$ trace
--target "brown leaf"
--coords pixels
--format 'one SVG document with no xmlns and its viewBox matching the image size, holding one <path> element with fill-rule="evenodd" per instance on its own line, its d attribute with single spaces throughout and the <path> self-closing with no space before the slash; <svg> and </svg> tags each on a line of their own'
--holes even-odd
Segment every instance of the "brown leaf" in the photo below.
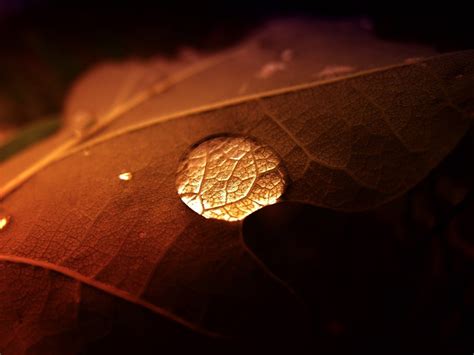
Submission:
<svg viewBox="0 0 474 355">
<path fill-rule="evenodd" d="M 410 58 L 431 56 L 436 53 L 433 49 L 419 45 L 399 44 L 378 39 L 372 32 L 363 29 L 357 21 L 335 22 L 292 20 L 277 20 L 270 22 L 236 47 L 211 55 L 203 54 L 171 61 L 159 58 L 141 62 L 111 63 L 94 68 L 75 84 L 65 106 L 65 118 L 71 121 L 77 113 L 88 112 L 100 121 L 105 119 L 126 102 L 141 95 L 144 102 L 130 110 L 126 110 L 100 131 L 102 135 L 139 122 L 202 106 L 303 83 L 320 81 L 343 74 L 353 74 L 366 70 L 401 63 Z M 334 67 L 346 69 L 338 72 Z M 155 81 L 155 87 L 149 86 Z"/>
<path fill-rule="evenodd" d="M 106 93 L 101 93 L 90 115 L 94 122 L 47 159 L 40 169 L 12 189 L 3 189 L 5 209 L 12 217 L 0 235 L 1 290 L 18 290 L 0 294 L 1 347 L 16 352 L 25 352 L 48 337 L 61 339 L 65 328 L 76 334 L 82 326 L 77 314 L 86 305 L 93 310 L 94 300 L 104 293 L 150 311 L 193 331 L 216 336 L 252 336 L 286 334 L 304 327 L 305 310 L 291 288 L 277 278 L 248 249 L 240 236 L 240 224 L 204 219 L 183 204 L 175 189 L 176 172 L 183 154 L 194 144 L 216 134 L 249 136 L 272 148 L 281 157 L 291 182 L 285 199 L 304 201 L 324 207 L 350 211 L 373 208 L 401 194 L 425 177 L 456 144 L 470 125 L 469 116 L 472 105 L 473 51 L 443 55 L 412 63 L 365 71 L 338 79 L 305 83 L 315 69 L 307 67 L 317 52 L 295 50 L 294 56 L 302 58 L 297 71 L 270 69 L 259 72 L 260 60 L 251 56 L 246 58 L 248 67 L 216 66 L 188 81 L 158 84 L 159 96 L 146 91 L 142 101 L 120 107 L 118 117 L 111 114 L 121 103 L 109 103 Z M 283 52 L 287 48 L 286 37 L 278 30 L 270 37 Z M 310 29 L 301 40 L 303 50 L 311 45 Z M 75 108 L 84 108 L 80 88 L 76 91 Z M 247 79 L 251 94 L 238 94 L 240 87 Z M 102 336 L 99 331 L 92 331 L 82 341 Z M 84 294 L 78 292 L 79 287 L 87 287 L 95 291 Z M 291 56 L 287 52 L 277 60 L 286 63 Z M 289 86 L 290 78 L 304 83 Z M 108 78 L 100 75 L 98 87 Z M 127 179 L 119 178 L 125 172 L 131 172 Z M 285 72 L 285 79 L 277 79 L 280 72 Z"/>
</svg>

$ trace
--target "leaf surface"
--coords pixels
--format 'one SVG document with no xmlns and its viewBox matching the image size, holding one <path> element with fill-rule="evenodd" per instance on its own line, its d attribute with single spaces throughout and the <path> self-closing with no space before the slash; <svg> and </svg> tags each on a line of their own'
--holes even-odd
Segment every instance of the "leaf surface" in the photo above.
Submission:
<svg viewBox="0 0 474 355">
<path fill-rule="evenodd" d="M 143 121 L 202 106 L 308 82 L 314 82 L 375 68 L 401 63 L 407 60 L 417 60 L 437 53 L 427 46 L 394 43 L 381 40 L 355 20 L 337 22 L 311 21 L 286 19 L 271 21 L 236 46 L 216 54 L 190 53 L 182 59 L 172 61 L 160 58 L 142 62 L 110 63 L 94 68 L 75 84 L 65 104 L 65 117 L 71 121 L 78 112 L 90 112 L 92 116 L 101 120 L 126 102 L 144 94 L 146 101 L 120 115 L 99 133 L 107 133 Z M 150 93 L 151 83 L 157 83 L 154 94 Z"/>
<path fill-rule="evenodd" d="M 319 81 L 338 76 L 356 73 L 365 70 L 403 62 L 407 60 L 412 61 L 435 54 L 434 50 L 426 46 L 393 43 L 381 40 L 355 20 L 334 23 L 330 22 L 295 19 L 270 21 L 241 44 L 216 54 L 200 53 L 185 49 L 177 58 L 171 59 L 159 57 L 138 61 L 104 63 L 94 67 L 77 81 L 65 103 L 64 114 L 64 129 L 56 135 L 2 164 L 4 172 L 0 177 L 0 186 L 5 184 L 62 143 L 76 139 L 71 131 L 85 118 L 90 121 L 90 134 L 97 137 L 154 118 L 238 97 L 260 93 L 273 89 L 313 81 Z M 204 82 L 207 89 L 201 89 Z"/>
</svg>

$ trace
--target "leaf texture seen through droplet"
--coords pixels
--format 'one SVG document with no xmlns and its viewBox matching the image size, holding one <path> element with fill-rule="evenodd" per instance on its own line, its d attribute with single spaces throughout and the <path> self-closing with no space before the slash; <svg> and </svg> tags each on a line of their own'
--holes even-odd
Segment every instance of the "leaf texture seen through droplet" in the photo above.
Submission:
<svg viewBox="0 0 474 355">
<path fill-rule="evenodd" d="M 207 218 L 213 218 L 230 221 L 241 220 L 262 207 L 276 203 L 284 191 L 286 184 L 286 172 L 281 166 L 279 158 L 269 146 L 264 146 L 248 138 L 228 136 L 210 138 L 196 146 L 182 159 L 177 174 L 177 191 L 184 203 L 193 210 Z"/>
<path fill-rule="evenodd" d="M 424 178 L 457 143 L 469 127 L 472 107 L 473 71 L 472 51 L 437 56 L 420 62 L 370 71 L 325 82 L 317 82 L 290 87 L 271 86 L 272 91 L 214 103 L 195 108 L 182 105 L 185 111 L 160 115 L 152 112 L 144 121 L 136 110 L 145 110 L 147 102 L 123 116 L 123 127 L 113 125 L 38 172 L 3 200 L 4 208 L 13 216 L 11 225 L 0 237 L 0 284 L 1 346 L 21 353 L 30 349 L 48 339 L 59 339 L 65 328 L 75 335 L 81 327 L 79 315 L 84 307 L 94 314 L 94 300 L 104 293 L 157 314 L 183 327 L 209 335 L 251 336 L 261 332 L 275 334 L 298 328 L 306 317 L 298 296 L 249 251 L 241 239 L 239 225 L 204 219 L 186 207 L 176 193 L 175 174 L 184 152 L 193 144 L 220 133 L 250 136 L 274 149 L 288 171 L 290 186 L 284 198 L 307 202 L 324 207 L 350 211 L 373 208 L 403 193 Z M 125 170 L 133 173 L 133 179 L 124 183 L 116 177 Z M 92 333 L 84 335 L 84 342 L 99 336 L 95 322 Z M 26 292 L 8 292 L 15 285 Z M 208 83 L 200 80 L 202 92 Z M 67 283 L 71 287 L 63 289 L 60 283 Z M 86 157 L 82 152 L 87 148 L 90 153 Z M 159 95 L 152 99 L 159 105 Z M 135 122 L 133 111 L 140 119 Z M 64 314 L 53 320 L 54 314 Z"/>
</svg>

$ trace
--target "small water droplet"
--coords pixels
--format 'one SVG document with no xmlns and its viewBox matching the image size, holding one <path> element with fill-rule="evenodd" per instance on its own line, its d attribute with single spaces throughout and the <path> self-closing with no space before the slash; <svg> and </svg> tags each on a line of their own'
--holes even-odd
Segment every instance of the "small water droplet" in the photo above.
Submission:
<svg viewBox="0 0 474 355">
<path fill-rule="evenodd" d="M 0 231 L 2 231 L 6 229 L 9 224 L 11 220 L 11 216 L 6 214 L 1 213 L 0 216 Z"/>
<path fill-rule="evenodd" d="M 83 151 L 83 156 L 87 157 L 90 156 L 90 150 L 87 149 Z"/>
<path fill-rule="evenodd" d="M 125 172 L 120 174 L 118 175 L 120 176 L 118 176 L 120 180 L 124 181 L 128 181 L 132 179 L 133 177 L 132 173 L 130 172 Z"/>
<path fill-rule="evenodd" d="M 146 232 L 140 232 L 139 234 L 139 238 L 145 238 L 146 236 Z"/>
</svg>

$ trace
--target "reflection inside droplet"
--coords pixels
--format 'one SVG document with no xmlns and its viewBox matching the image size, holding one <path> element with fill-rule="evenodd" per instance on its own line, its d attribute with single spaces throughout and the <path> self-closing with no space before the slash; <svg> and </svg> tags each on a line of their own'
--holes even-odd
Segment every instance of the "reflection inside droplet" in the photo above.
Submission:
<svg viewBox="0 0 474 355">
<path fill-rule="evenodd" d="M 133 177 L 132 173 L 130 172 L 125 172 L 120 174 L 118 175 L 120 176 L 118 176 L 120 180 L 124 181 L 128 181 L 132 179 Z"/>
<path fill-rule="evenodd" d="M 284 191 L 287 182 L 285 171 L 277 154 L 268 146 L 261 144 L 250 138 L 223 136 L 210 139 L 200 144 L 190 151 L 183 159 L 178 170 L 176 186 L 178 193 L 185 204 L 197 213 L 205 217 L 231 221 L 241 220 L 253 212 L 267 205 L 274 204 L 280 197 Z"/>
<path fill-rule="evenodd" d="M 11 218 L 11 216 L 3 214 L 1 214 L 0 217 L 0 231 L 5 230 L 10 222 Z"/>
</svg>

